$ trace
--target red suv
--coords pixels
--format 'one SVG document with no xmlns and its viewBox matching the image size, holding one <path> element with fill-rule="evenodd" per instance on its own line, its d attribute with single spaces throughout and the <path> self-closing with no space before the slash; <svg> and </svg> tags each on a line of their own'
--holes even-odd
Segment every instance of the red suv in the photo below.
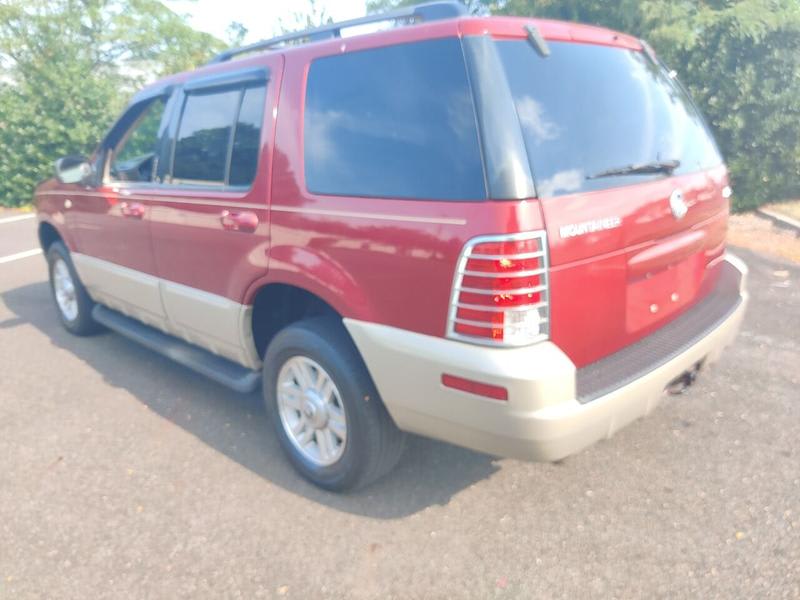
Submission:
<svg viewBox="0 0 800 600">
<path fill-rule="evenodd" d="M 664 390 L 685 387 L 736 335 L 747 301 L 744 264 L 724 252 L 730 191 L 725 167 L 707 126 L 685 90 L 643 42 L 625 34 L 577 24 L 517 18 L 469 17 L 457 3 L 433 3 L 281 37 L 224 53 L 204 68 L 163 79 L 137 94 L 90 159 L 69 156 L 57 162 L 57 176 L 36 189 L 40 240 L 48 259 L 54 299 L 65 327 L 79 336 L 108 327 L 238 391 L 252 391 L 260 385 L 280 443 L 300 473 L 322 487 L 338 490 L 366 484 L 394 466 L 407 431 L 502 456 L 554 461 L 582 449 L 652 410 Z M 381 19 L 397 26 L 348 38 L 341 33 Z"/>
</svg>

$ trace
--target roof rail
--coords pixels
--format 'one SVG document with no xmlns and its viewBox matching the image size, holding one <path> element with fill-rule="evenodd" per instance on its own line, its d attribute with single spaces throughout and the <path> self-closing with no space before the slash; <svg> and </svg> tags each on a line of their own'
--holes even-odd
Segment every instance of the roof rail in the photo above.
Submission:
<svg viewBox="0 0 800 600">
<path fill-rule="evenodd" d="M 225 62 L 239 55 L 271 48 L 291 41 L 307 39 L 311 41 L 341 37 L 341 30 L 347 28 L 368 24 L 396 20 L 432 21 L 459 17 L 469 14 L 464 4 L 454 1 L 442 1 L 426 3 L 336 23 L 329 24 L 260 41 L 238 48 L 229 49 L 218 54 L 207 64 L 212 64 Z"/>
</svg>

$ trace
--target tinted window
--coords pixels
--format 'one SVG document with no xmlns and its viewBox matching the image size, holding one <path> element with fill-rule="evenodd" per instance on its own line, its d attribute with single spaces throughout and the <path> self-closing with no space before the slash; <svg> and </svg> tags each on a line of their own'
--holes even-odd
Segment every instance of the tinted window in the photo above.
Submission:
<svg viewBox="0 0 800 600">
<path fill-rule="evenodd" d="M 194 93 L 187 96 L 176 141 L 173 168 L 173 179 L 180 181 L 206 183 L 224 183 L 230 137 L 241 95 L 241 90 L 230 90 L 225 92 L 207 93 Z"/>
<path fill-rule="evenodd" d="M 442 39 L 394 46 L 318 59 L 312 63 L 308 78 L 304 125 L 306 183 L 310 191 L 323 194 L 383 197 L 467 200 L 485 198 L 485 187 L 473 107 L 460 42 L 456 39 Z"/>
<path fill-rule="evenodd" d="M 123 137 L 121 142 L 114 151 L 108 175 L 114 180 L 121 181 L 151 181 L 154 167 L 159 138 L 158 134 L 165 107 L 165 99 L 157 98 L 144 108 L 134 107 L 132 111 L 143 111 L 136 117 L 132 116 L 123 118 L 135 119 L 133 124 Z"/>
<path fill-rule="evenodd" d="M 256 172 L 265 99 L 265 87 L 261 86 L 254 88 L 248 88 L 244 92 L 236 128 L 231 161 L 229 183 L 233 185 L 251 185 Z"/>
<path fill-rule="evenodd" d="M 542 59 L 527 41 L 499 41 L 497 45 L 507 73 L 539 194 L 546 197 L 631 184 L 666 176 L 654 174 L 592 178 L 603 171 L 655 161 L 681 161 L 676 174 L 692 172 L 718 165 L 721 159 L 700 115 L 682 88 L 642 52 L 595 45 L 550 42 L 551 56 Z"/>
</svg>

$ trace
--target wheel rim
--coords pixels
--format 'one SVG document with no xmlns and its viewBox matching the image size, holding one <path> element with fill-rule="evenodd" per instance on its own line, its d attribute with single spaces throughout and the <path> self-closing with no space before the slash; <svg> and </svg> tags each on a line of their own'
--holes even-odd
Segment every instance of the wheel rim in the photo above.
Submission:
<svg viewBox="0 0 800 600">
<path fill-rule="evenodd" d="M 53 285 L 56 301 L 60 311 L 66 320 L 71 321 L 75 320 L 78 315 L 78 306 L 75 287 L 73 280 L 68 267 L 63 259 L 57 258 L 53 266 Z"/>
<path fill-rule="evenodd" d="M 277 402 L 282 425 L 289 439 L 304 458 L 316 466 L 328 466 L 338 461 L 344 452 L 347 436 L 347 425 L 344 407 L 340 394 L 333 380 L 321 366 L 310 358 L 302 356 L 296 356 L 289 359 L 280 370 L 277 380 Z"/>
</svg>

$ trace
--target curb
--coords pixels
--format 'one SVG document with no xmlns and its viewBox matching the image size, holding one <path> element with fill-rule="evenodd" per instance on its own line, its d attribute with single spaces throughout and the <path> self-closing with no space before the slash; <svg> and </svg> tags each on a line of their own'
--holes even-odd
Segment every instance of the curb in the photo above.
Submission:
<svg viewBox="0 0 800 600">
<path fill-rule="evenodd" d="M 800 221 L 768 209 L 758 208 L 756 213 L 770 220 L 774 223 L 779 226 L 794 231 L 795 235 L 800 235 Z"/>
</svg>

